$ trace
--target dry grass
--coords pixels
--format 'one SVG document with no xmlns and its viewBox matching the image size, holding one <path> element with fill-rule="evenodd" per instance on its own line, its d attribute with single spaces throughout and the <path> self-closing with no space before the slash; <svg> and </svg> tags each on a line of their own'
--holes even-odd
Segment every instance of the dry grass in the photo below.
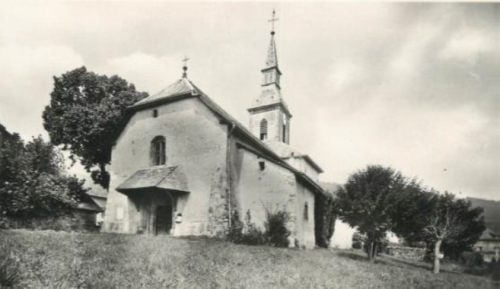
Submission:
<svg viewBox="0 0 500 289">
<path fill-rule="evenodd" d="M 153 237 L 135 235 L 83 234 L 46 231 L 35 232 L 20 230 L 13 231 L 0 231 L 0 247 L 16 259 L 19 264 L 20 277 L 16 286 L 23 288 L 160 288 L 168 287 L 189 288 L 381 288 L 494 288 L 490 279 L 486 278 L 448 272 L 436 276 L 431 273 L 425 263 L 404 262 L 397 259 L 384 257 L 376 264 L 369 264 L 362 254 L 350 251 L 277 249 L 268 247 L 257 247 L 236 245 L 221 241 L 202 238 L 173 238 L 165 236 Z"/>
</svg>

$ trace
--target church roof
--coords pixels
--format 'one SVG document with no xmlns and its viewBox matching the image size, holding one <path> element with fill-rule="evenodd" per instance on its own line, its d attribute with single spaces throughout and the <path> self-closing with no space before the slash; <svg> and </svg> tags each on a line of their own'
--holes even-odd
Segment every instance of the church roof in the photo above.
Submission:
<svg viewBox="0 0 500 289">
<path fill-rule="evenodd" d="M 293 148 L 289 145 L 280 141 L 265 141 L 266 145 L 270 147 L 275 153 L 283 159 L 294 158 L 302 158 L 311 166 L 318 172 L 320 173 L 324 172 L 322 169 L 309 155 L 300 153 L 299 151 Z"/>
<path fill-rule="evenodd" d="M 156 188 L 179 191 L 188 192 L 187 178 L 179 166 L 173 166 L 169 167 L 165 166 L 158 166 L 147 169 L 139 170 L 118 186 L 116 190 L 120 192 L 126 192 L 135 190 Z"/>
<path fill-rule="evenodd" d="M 174 83 L 158 93 L 136 103 L 128 108 L 129 114 L 129 118 L 134 111 L 149 107 L 171 102 L 190 97 L 197 97 L 211 110 L 223 120 L 234 126 L 235 132 L 238 133 L 252 144 L 260 153 L 265 155 L 269 159 L 293 172 L 299 180 L 310 186 L 315 192 L 324 193 L 321 187 L 304 173 L 297 170 L 283 160 L 260 140 L 256 137 L 242 124 L 233 117 L 217 104 L 186 77 L 183 78 Z"/>
<path fill-rule="evenodd" d="M 197 91 L 192 84 L 187 78 L 181 78 L 166 88 L 157 93 L 146 98 L 134 104 L 132 107 L 140 106 L 149 103 L 154 102 L 158 100 L 172 98 L 178 96 L 187 95 L 185 94 L 197 95 Z"/>
</svg>

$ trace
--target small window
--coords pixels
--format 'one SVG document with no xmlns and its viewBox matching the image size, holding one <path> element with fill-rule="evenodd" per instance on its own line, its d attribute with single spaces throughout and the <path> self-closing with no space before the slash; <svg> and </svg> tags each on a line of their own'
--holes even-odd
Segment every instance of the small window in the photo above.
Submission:
<svg viewBox="0 0 500 289">
<path fill-rule="evenodd" d="M 261 123 L 260 124 L 260 138 L 261 140 L 265 140 L 267 139 L 268 129 L 268 124 L 266 119 L 262 119 Z"/>
<path fill-rule="evenodd" d="M 165 165 L 166 163 L 166 143 L 165 138 L 161 136 L 156 136 L 151 143 L 151 164 L 152 166 Z"/>
<path fill-rule="evenodd" d="M 265 162 L 263 161 L 259 161 L 259 164 L 260 170 L 263 170 L 261 171 L 265 170 Z"/>
<path fill-rule="evenodd" d="M 152 114 L 154 118 L 158 117 L 158 111 L 159 110 L 155 109 L 153 110 L 153 114 Z"/>
<path fill-rule="evenodd" d="M 283 133 L 282 138 L 284 143 L 288 143 L 287 142 L 286 136 L 287 130 L 286 124 L 283 124 L 283 126 L 282 131 L 283 129 L 282 135 Z"/>
<path fill-rule="evenodd" d="M 308 214 L 309 216 L 308 209 L 308 203 L 306 202 L 304 206 L 304 220 L 308 221 L 309 219 Z"/>
</svg>

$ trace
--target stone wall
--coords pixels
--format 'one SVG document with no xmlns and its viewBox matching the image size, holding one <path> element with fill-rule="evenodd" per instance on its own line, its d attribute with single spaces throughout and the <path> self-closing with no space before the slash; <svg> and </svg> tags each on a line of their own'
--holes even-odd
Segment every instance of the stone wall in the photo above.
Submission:
<svg viewBox="0 0 500 289">
<path fill-rule="evenodd" d="M 387 254 L 396 257 L 403 259 L 415 260 L 419 260 L 419 261 L 423 260 L 423 259 L 425 255 L 425 249 L 423 248 L 405 247 L 393 246 L 389 246 L 385 249 L 387 250 Z"/>
</svg>

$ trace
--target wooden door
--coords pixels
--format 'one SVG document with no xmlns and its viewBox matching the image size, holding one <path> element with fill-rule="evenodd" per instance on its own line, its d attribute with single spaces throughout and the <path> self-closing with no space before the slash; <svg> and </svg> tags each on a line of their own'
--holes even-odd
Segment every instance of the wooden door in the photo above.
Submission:
<svg viewBox="0 0 500 289">
<path fill-rule="evenodd" d="M 173 222 L 172 221 L 172 207 L 170 206 L 158 206 L 156 210 L 156 233 L 157 235 L 164 234 L 170 234 L 172 227 Z"/>
</svg>

